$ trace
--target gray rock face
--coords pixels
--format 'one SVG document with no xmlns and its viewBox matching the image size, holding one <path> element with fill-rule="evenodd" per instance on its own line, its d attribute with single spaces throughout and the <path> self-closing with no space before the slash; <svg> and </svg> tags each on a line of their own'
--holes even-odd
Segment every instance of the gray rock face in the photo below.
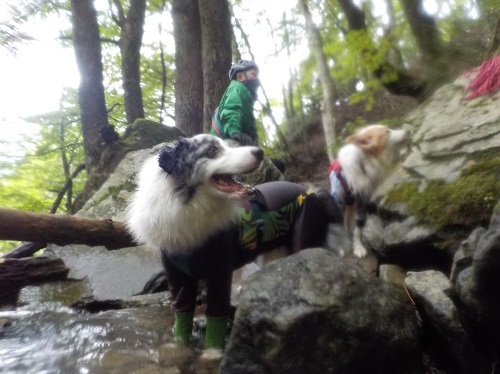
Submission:
<svg viewBox="0 0 500 374">
<path fill-rule="evenodd" d="M 233 328 L 221 367 L 221 373 L 413 373 L 422 372 L 418 347 L 418 332 L 416 315 L 411 303 L 401 288 L 370 276 L 359 268 L 320 248 L 303 251 L 285 259 L 274 262 L 252 276 L 242 290 Z"/>
<path fill-rule="evenodd" d="M 90 247 L 82 245 L 74 245 L 62 247 L 52 245 L 45 253 L 61 258 L 70 270 L 68 277 L 72 279 L 87 280 L 93 298 L 101 300 L 128 297 L 140 292 L 151 277 L 163 269 L 159 255 L 143 246 L 110 251 L 103 247 Z"/>
<path fill-rule="evenodd" d="M 429 324 L 428 330 L 433 337 L 429 339 L 435 342 L 437 352 L 448 361 L 447 365 L 457 373 L 485 373 L 489 366 L 484 358 L 479 353 L 470 340 L 461 320 L 459 310 L 455 304 L 456 295 L 452 284 L 442 272 L 432 271 L 413 272 L 404 280 L 408 290 L 415 301 L 425 323 Z"/>
<path fill-rule="evenodd" d="M 90 247 L 83 245 L 76 245 L 62 246 L 50 245 L 44 254 L 60 257 L 70 269 L 69 278 L 87 280 L 93 297 L 101 300 L 128 297 L 140 292 L 148 281 L 156 274 L 163 269 L 159 254 L 143 246 L 134 247 L 111 251 L 103 247 Z M 108 218 L 118 221 L 124 222 L 129 200 L 136 186 L 136 177 L 144 160 L 156 152 L 163 143 L 152 148 L 138 150 L 127 154 L 99 190 L 93 195 L 76 215 L 91 218 Z M 161 139 L 170 136 L 174 137 L 170 141 L 174 140 L 179 135 L 178 131 L 165 131 L 165 126 L 148 121 L 143 121 L 136 124 L 136 141 L 146 146 L 154 145 L 154 139 L 148 138 L 156 134 Z"/>
<path fill-rule="evenodd" d="M 500 98 L 500 93 L 493 95 L 486 95 L 470 101 L 462 101 L 468 80 L 462 76 L 452 83 L 442 87 L 435 92 L 428 104 L 417 109 L 409 119 L 415 126 L 416 130 L 412 138 L 413 146 L 411 156 L 404 162 L 403 167 L 415 175 L 430 179 L 442 179 L 453 180 L 464 166 L 464 162 L 468 156 L 477 152 L 486 152 L 500 148 L 500 106 L 496 104 Z"/>
<path fill-rule="evenodd" d="M 459 275 L 462 271 L 468 268 L 472 265 L 474 253 L 481 238 L 484 234 L 486 230 L 482 226 L 473 231 L 467 239 L 462 242 L 459 248 L 455 253 L 451 271 L 450 279 L 454 283 L 456 282 Z"/>
<path fill-rule="evenodd" d="M 475 178 L 462 179 L 463 175 L 479 164 L 481 166 L 473 172 L 478 173 L 480 168 L 486 174 L 488 169 L 493 173 L 498 173 L 498 166 L 493 166 L 500 154 L 500 92 L 479 97 L 469 101 L 462 100 L 465 96 L 464 90 L 470 78 L 462 76 L 455 81 L 440 88 L 423 104 L 406 117 L 404 127 L 411 132 L 411 143 L 407 156 L 401 165 L 375 194 L 374 200 L 380 202 L 379 206 L 384 214 L 385 238 L 385 247 L 381 253 L 385 258 L 394 259 L 399 263 L 400 258 L 410 259 L 404 265 L 411 265 L 412 261 L 420 262 L 414 269 L 429 268 L 438 260 L 442 262 L 441 270 L 448 266 L 460 242 L 478 226 L 478 219 L 467 220 L 481 215 L 476 211 L 471 212 L 472 207 L 483 206 L 486 213 L 482 218 L 487 217 L 491 208 L 500 198 L 500 189 L 492 187 L 488 190 L 480 191 L 482 178 L 479 174 Z M 446 200 L 451 194 L 446 192 L 440 195 L 451 184 L 455 190 L 453 201 Z M 389 198 L 389 193 L 399 189 L 400 194 L 396 197 Z M 459 185 L 470 188 L 470 192 L 461 194 L 458 192 L 466 190 Z M 444 217 L 438 225 L 435 215 Z M 415 207 L 417 199 L 422 202 L 419 207 Z M 452 220 L 456 216 L 459 224 Z M 413 205 L 408 202 L 414 198 Z M 478 187 L 471 187 L 475 182 Z M 394 251 L 402 251 L 399 255 Z"/>
<path fill-rule="evenodd" d="M 497 290 L 500 283 L 500 203 L 493 216 L 488 230 L 480 229 L 473 232 L 467 241 L 463 245 L 469 255 L 469 261 L 465 261 L 462 252 L 457 252 L 455 259 L 455 284 L 460 300 L 463 304 L 472 325 L 478 329 L 481 338 L 499 354 L 500 350 L 500 295 Z M 468 262 L 469 266 L 465 266 Z"/>
</svg>

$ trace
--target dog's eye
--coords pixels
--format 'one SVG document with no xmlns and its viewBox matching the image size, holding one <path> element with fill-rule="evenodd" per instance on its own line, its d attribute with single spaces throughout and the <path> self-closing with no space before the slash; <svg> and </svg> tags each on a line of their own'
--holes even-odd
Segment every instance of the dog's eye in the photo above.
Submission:
<svg viewBox="0 0 500 374">
<path fill-rule="evenodd" d="M 209 158 L 215 158 L 217 156 L 219 149 L 215 146 L 210 146 L 207 151 L 206 153 L 206 157 Z"/>
</svg>

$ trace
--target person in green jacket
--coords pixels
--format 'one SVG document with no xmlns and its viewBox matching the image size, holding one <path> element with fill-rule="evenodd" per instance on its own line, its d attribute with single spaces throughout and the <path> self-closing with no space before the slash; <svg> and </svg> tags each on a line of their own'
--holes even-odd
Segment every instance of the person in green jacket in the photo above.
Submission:
<svg viewBox="0 0 500 374">
<path fill-rule="evenodd" d="M 209 133 L 224 139 L 231 139 L 237 142 L 241 145 L 258 145 L 258 139 L 254 114 L 253 113 L 253 107 L 257 97 L 257 91 L 260 85 L 259 74 L 259 69 L 257 65 L 254 61 L 240 60 L 231 66 L 229 73 L 230 83 L 223 96 L 218 107 L 215 111 L 212 120 L 212 127 Z"/>
</svg>

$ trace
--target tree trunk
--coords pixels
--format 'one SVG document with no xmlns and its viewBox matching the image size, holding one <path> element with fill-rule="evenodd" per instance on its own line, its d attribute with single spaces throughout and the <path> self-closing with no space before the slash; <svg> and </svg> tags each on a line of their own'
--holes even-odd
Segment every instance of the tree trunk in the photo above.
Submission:
<svg viewBox="0 0 500 374">
<path fill-rule="evenodd" d="M 120 28 L 120 42 L 121 66 L 124 94 L 125 108 L 127 123 L 131 124 L 138 118 L 144 118 L 145 115 L 143 102 L 142 91 L 140 84 L 140 52 L 142 44 L 143 30 L 145 20 L 146 4 L 146 0 L 131 0 L 129 11 L 125 14 L 120 0 L 115 0 L 114 3 L 118 10 L 118 24 Z"/>
<path fill-rule="evenodd" d="M 69 271 L 62 260 L 58 258 L 40 257 L 35 258 L 15 259 L 0 259 L 0 305 L 9 304 L 15 304 L 20 289 L 29 284 L 46 281 L 65 279 Z"/>
<path fill-rule="evenodd" d="M 204 97 L 203 104 L 203 131 L 208 132 L 211 126 L 211 116 L 213 112 L 218 105 L 223 94 L 229 83 L 228 72 L 231 65 L 231 57 L 232 53 L 231 48 L 232 32 L 229 5 L 227 0 L 198 0 L 201 26 L 202 44 L 203 93 Z"/>
<path fill-rule="evenodd" d="M 348 22 L 349 28 L 351 30 L 367 30 L 365 15 L 364 11 L 356 6 L 352 0 L 339 0 L 339 3 L 345 15 Z"/>
<path fill-rule="evenodd" d="M 425 11 L 421 0 L 400 0 L 406 18 L 409 24 L 418 47 L 424 58 L 427 62 L 437 61 L 442 55 L 442 48 L 438 29 L 435 20 L 428 14 Z"/>
<path fill-rule="evenodd" d="M 80 84 L 78 92 L 81 115 L 82 129 L 86 168 L 89 173 L 98 162 L 105 146 L 104 135 L 108 133 L 110 128 L 107 117 L 103 84 L 103 69 L 101 57 L 101 49 L 97 19 L 97 15 L 92 0 L 71 0 L 71 5 L 73 29 L 73 40 L 76 59 L 80 75 Z"/>
<path fill-rule="evenodd" d="M 421 100 L 425 99 L 428 92 L 426 81 L 413 77 L 404 70 L 399 69 L 392 65 L 386 59 L 380 66 L 376 67 L 373 71 L 374 76 L 379 79 L 387 90 L 392 93 L 398 95 L 406 95 Z M 348 22 L 349 30 L 367 31 L 367 28 L 364 11 L 356 6 L 352 0 L 339 0 L 339 2 Z M 376 45 L 372 42 L 365 50 L 361 51 L 361 58 L 364 58 L 363 54 L 377 54 Z M 397 78 L 389 81 L 384 77 L 390 74 L 395 74 Z"/>
<path fill-rule="evenodd" d="M 445 47 L 441 41 L 439 29 L 434 19 L 425 11 L 421 0 L 401 0 L 401 2 L 405 16 L 409 24 L 422 58 L 420 62 L 423 66 L 423 69 L 426 73 L 425 78 L 429 86 L 432 91 L 446 81 L 449 77 L 450 72 L 453 70 L 450 65 L 454 65 L 452 61 L 445 61 L 444 56 Z"/>
<path fill-rule="evenodd" d="M 94 219 L 79 217 L 68 215 L 58 215 L 18 211 L 9 209 L 0 208 L 0 240 L 14 240 L 45 243 L 53 243 L 59 245 L 78 244 L 82 244 L 90 246 L 104 246 L 109 249 L 117 249 L 127 247 L 136 246 L 131 236 L 126 229 L 123 223 L 113 221 L 110 219 Z"/>
<path fill-rule="evenodd" d="M 335 126 L 335 94 L 334 83 L 329 70 L 326 58 L 323 52 L 323 44 L 320 33 L 317 27 L 313 22 L 311 14 L 307 5 L 307 0 L 299 0 L 298 4 L 301 11 L 305 18 L 306 30 L 308 36 L 310 48 L 314 55 L 318 68 L 318 72 L 323 94 L 323 101 L 321 111 L 322 121 L 329 160 L 332 161 L 336 158 L 333 150 L 336 143 Z"/>
<path fill-rule="evenodd" d="M 203 132 L 203 86 L 204 82 L 202 66 L 202 43 L 200 19 L 198 4 L 197 0 L 172 0 L 172 16 L 174 28 L 176 77 L 175 80 L 175 118 L 176 126 L 187 135 L 190 136 Z"/>
</svg>

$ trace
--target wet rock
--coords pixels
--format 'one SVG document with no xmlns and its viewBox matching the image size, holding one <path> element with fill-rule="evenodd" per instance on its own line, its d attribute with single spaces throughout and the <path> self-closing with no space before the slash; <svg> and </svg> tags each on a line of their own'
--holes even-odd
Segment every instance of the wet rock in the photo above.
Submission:
<svg viewBox="0 0 500 374">
<path fill-rule="evenodd" d="M 81 280 L 68 280 L 42 283 L 42 284 L 31 285 L 23 288 L 20 293 L 18 299 L 18 304 L 23 305 L 31 303 L 36 303 L 55 302 L 66 306 L 70 306 L 82 298 L 89 297 L 92 293 L 89 282 L 85 279 Z"/>
<path fill-rule="evenodd" d="M 373 214 L 369 214 L 366 221 L 365 225 L 362 231 L 363 241 L 367 247 L 376 252 L 381 252 L 385 245 L 384 228 L 383 223 L 380 217 Z"/>
<path fill-rule="evenodd" d="M 320 248 L 304 250 L 290 257 L 272 263 L 253 275 L 243 287 L 233 327 L 221 366 L 221 373 L 365 373 L 422 373 L 418 346 L 418 328 L 414 310 L 408 298 L 400 288 L 371 276 L 359 268 Z"/>
<path fill-rule="evenodd" d="M 12 326 L 13 321 L 11 319 L 3 317 L 0 317 L 0 333 L 2 328 L 7 328 L 11 326 Z"/>
<path fill-rule="evenodd" d="M 419 311 L 428 334 L 426 342 L 433 345 L 432 350 L 437 354 L 439 359 L 445 367 L 452 367 L 454 373 L 486 373 L 488 368 L 483 357 L 479 353 L 469 339 L 468 334 L 461 321 L 459 312 L 453 300 L 456 296 L 452 284 L 445 275 L 437 271 L 424 271 L 420 272 L 410 272 L 404 282 Z"/>
<path fill-rule="evenodd" d="M 382 280 L 397 284 L 403 287 L 404 285 L 405 279 L 407 275 L 407 271 L 401 267 L 397 265 L 389 264 L 384 264 L 379 267 L 379 276 Z"/>
<path fill-rule="evenodd" d="M 388 248 L 396 245 L 401 246 L 408 246 L 418 244 L 427 241 L 429 237 L 435 234 L 436 230 L 431 227 L 423 225 L 419 225 L 415 217 L 409 217 L 400 222 L 394 222 L 385 227 L 384 234 L 385 243 Z"/>
<path fill-rule="evenodd" d="M 163 270 L 162 270 L 156 274 L 153 275 L 150 279 L 145 285 L 143 289 L 137 294 L 147 294 L 166 291 L 168 290 L 168 285 L 165 271 Z"/>
<path fill-rule="evenodd" d="M 405 268 L 416 270 L 424 268 L 435 268 L 443 270 L 448 269 L 450 264 L 452 255 L 446 251 L 438 248 L 433 244 L 436 239 L 437 230 L 427 225 L 420 224 L 416 218 L 412 216 L 404 219 L 388 223 L 384 229 L 385 246 L 378 254 L 389 262 L 397 264 Z"/>
<path fill-rule="evenodd" d="M 492 223 L 487 231 L 485 231 L 478 241 L 476 250 L 473 259 L 473 270 L 474 274 L 475 288 L 479 296 L 484 299 L 488 299 L 496 304 L 500 304 L 500 295 L 497 290 L 491 287 L 492 284 L 500 284 L 500 220 L 496 217 L 500 215 L 500 209 L 497 209 L 492 218 Z"/>
<path fill-rule="evenodd" d="M 477 228 L 470 234 L 469 238 L 462 242 L 459 248 L 454 256 L 450 277 L 452 284 L 456 282 L 457 278 L 462 271 L 468 268 L 472 265 L 474 253 L 476 249 L 478 243 L 481 238 L 484 234 L 486 230 L 483 228 Z"/>
<path fill-rule="evenodd" d="M 474 243 L 475 247 L 471 265 L 457 274 L 455 285 L 459 296 L 473 325 L 479 332 L 483 341 L 495 351 L 498 356 L 500 352 L 500 296 L 496 285 L 500 284 L 500 205 L 499 203 L 492 217 L 490 226 L 487 231 L 479 229 L 473 232 L 464 246 Z"/>
<path fill-rule="evenodd" d="M 82 245 L 75 245 L 60 247 L 52 245 L 45 253 L 61 258 L 70 270 L 68 278 L 81 280 L 85 278 L 89 282 L 93 298 L 102 300 L 129 297 L 142 291 L 146 283 L 163 268 L 158 254 L 143 246 L 110 251 L 103 247 L 90 247 Z"/>
<path fill-rule="evenodd" d="M 174 368 L 185 367 L 193 364 L 196 359 L 196 356 L 192 349 L 186 346 L 182 346 L 174 343 L 167 343 L 160 346 L 159 351 L 159 360 L 160 364 L 164 367 L 169 367 Z"/>
<path fill-rule="evenodd" d="M 165 306 L 170 305 L 169 294 L 168 292 L 160 292 L 158 293 L 143 295 L 138 295 L 127 298 L 106 300 L 96 300 L 90 297 L 83 298 L 71 305 L 72 307 L 87 311 L 92 313 L 96 313 L 109 310 L 132 308 L 139 308 L 157 306 Z"/>
<path fill-rule="evenodd" d="M 451 260 L 453 255 L 447 250 L 436 246 L 435 241 L 438 240 L 436 236 L 437 230 L 428 226 L 419 224 L 415 217 L 408 217 L 400 221 L 388 222 L 384 230 L 385 246 L 378 254 L 383 261 L 396 264 L 406 269 L 412 270 L 416 270 L 432 268 L 447 272 L 449 271 Z"/>
<path fill-rule="evenodd" d="M 356 257 L 351 251 L 342 257 L 347 262 L 356 266 L 360 268 L 370 275 L 372 276 L 376 276 L 378 270 L 379 262 L 378 257 L 372 253 L 370 253 L 366 256 L 362 258 Z"/>
</svg>

